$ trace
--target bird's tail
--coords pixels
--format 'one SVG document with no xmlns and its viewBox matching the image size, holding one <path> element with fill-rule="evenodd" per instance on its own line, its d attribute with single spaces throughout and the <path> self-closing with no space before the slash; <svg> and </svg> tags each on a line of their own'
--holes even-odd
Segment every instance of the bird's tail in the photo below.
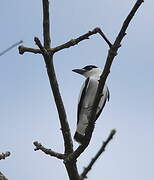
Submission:
<svg viewBox="0 0 154 180">
<path fill-rule="evenodd" d="M 83 142 L 85 138 L 85 132 L 88 125 L 88 119 L 87 114 L 86 116 L 84 112 L 81 117 L 80 115 L 80 120 L 78 121 L 77 128 L 75 133 L 74 138 L 78 143 L 83 144 Z"/>
<path fill-rule="evenodd" d="M 82 135 L 76 131 L 74 137 L 75 141 L 76 141 L 81 144 L 83 144 L 84 138 L 85 136 Z"/>
</svg>

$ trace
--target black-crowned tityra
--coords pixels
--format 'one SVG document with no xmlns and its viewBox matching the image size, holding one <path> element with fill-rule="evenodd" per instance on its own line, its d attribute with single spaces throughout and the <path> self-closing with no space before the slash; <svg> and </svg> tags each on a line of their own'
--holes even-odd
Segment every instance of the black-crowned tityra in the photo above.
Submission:
<svg viewBox="0 0 154 180">
<path fill-rule="evenodd" d="M 74 137 L 74 139 L 78 142 L 82 144 L 85 136 L 85 132 L 88 125 L 88 123 L 90 119 L 90 115 L 93 108 L 93 105 L 99 82 L 100 78 L 101 73 L 102 75 L 102 70 L 99 68 L 93 65 L 88 65 L 81 69 L 73 69 L 72 71 L 80 74 L 84 76 L 86 79 L 82 86 L 79 97 L 78 105 L 77 118 L 77 128 Z M 102 94 L 98 107 L 96 114 L 96 119 L 98 118 L 104 107 L 107 100 L 109 100 L 109 91 L 107 86 L 105 84 Z"/>
</svg>

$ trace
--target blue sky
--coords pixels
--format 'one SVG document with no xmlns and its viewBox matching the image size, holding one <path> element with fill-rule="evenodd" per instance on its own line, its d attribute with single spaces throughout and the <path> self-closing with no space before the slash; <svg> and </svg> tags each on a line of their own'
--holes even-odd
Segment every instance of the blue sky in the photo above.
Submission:
<svg viewBox="0 0 154 180">
<path fill-rule="evenodd" d="M 115 128 L 117 132 L 116 136 L 108 146 L 105 152 L 97 162 L 88 176 L 90 180 L 99 178 L 110 180 L 116 179 L 137 180 L 154 179 L 154 173 L 153 169 L 154 163 L 154 146 L 153 142 L 154 134 L 154 100 L 154 86 L 153 82 L 154 76 L 153 45 L 154 37 L 153 10 L 154 2 L 151 0 L 145 0 L 145 2 L 139 10 L 128 28 L 127 35 L 123 41 L 117 57 L 115 59 L 107 83 L 109 87 L 111 96 L 110 101 L 106 106 L 96 125 L 91 144 L 78 161 L 79 170 L 81 171 L 95 154 L 109 133 L 111 129 Z M 0 142 L 0 152 L 11 151 L 11 156 L 5 160 L 0 162 L 0 169 L 10 180 L 23 179 L 27 179 L 31 180 L 38 179 L 68 179 L 62 162 L 56 159 L 48 157 L 41 152 L 33 152 L 34 148 L 32 142 L 37 140 L 47 147 L 59 152 L 63 152 L 63 143 L 57 114 L 55 106 L 47 77 L 43 60 L 40 55 L 26 54 L 22 56 L 18 54 L 17 47 L 0 57 L 0 80 L 1 84 L 0 93 L 0 117 L 1 121 Z M 69 1 L 55 1 L 50 3 L 51 29 L 52 44 L 55 46 L 76 37 L 98 26 L 105 32 L 109 39 L 113 42 L 121 26 L 124 19 L 136 1 L 134 0 L 114 0 L 80 1 Z M 78 94 L 84 78 L 72 72 L 72 69 L 84 66 L 90 64 L 94 64 L 103 68 L 107 54 L 108 48 L 105 42 L 96 34 L 88 40 L 83 42 L 76 46 L 62 51 L 55 55 L 55 65 L 60 88 L 66 108 L 72 134 L 74 133 L 76 126 L 76 113 Z M 33 40 L 34 36 L 38 36 L 42 41 L 42 7 L 41 0 L 13 0 L 15 1 L 6 0 L 0 2 L 0 21 L 1 19 L 0 52 L 6 48 L 19 40 L 23 40 L 25 46 L 35 47 Z"/>
</svg>

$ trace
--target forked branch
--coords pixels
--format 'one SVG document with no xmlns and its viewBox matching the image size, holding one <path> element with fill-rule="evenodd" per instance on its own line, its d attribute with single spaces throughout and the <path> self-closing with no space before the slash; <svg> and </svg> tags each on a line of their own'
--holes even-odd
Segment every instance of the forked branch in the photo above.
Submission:
<svg viewBox="0 0 154 180">
<path fill-rule="evenodd" d="M 64 49 L 69 48 L 76 45 L 82 41 L 85 40 L 89 39 L 89 37 L 95 34 L 99 33 L 101 36 L 105 41 L 108 45 L 110 47 L 112 46 L 111 42 L 108 39 L 103 32 L 99 27 L 98 27 L 94 29 L 74 39 L 72 39 L 69 41 L 65 43 L 53 48 L 49 48 L 48 51 L 49 52 L 51 53 L 49 54 L 53 54 Z M 23 46 L 19 46 L 19 52 L 20 54 L 24 54 L 26 52 L 30 52 L 36 54 L 42 54 L 42 51 L 40 49 L 36 49 Z"/>
</svg>

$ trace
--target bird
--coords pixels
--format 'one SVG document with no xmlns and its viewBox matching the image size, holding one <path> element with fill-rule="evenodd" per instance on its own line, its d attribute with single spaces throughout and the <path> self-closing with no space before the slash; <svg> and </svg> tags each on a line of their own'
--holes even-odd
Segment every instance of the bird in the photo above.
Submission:
<svg viewBox="0 0 154 180">
<path fill-rule="evenodd" d="M 89 122 L 90 118 L 91 111 L 92 111 L 97 89 L 102 71 L 101 69 L 94 65 L 88 65 L 80 69 L 73 69 L 72 71 L 81 75 L 85 77 L 86 79 L 81 88 L 80 94 L 79 95 L 77 113 L 77 126 L 76 131 L 74 135 L 74 139 L 80 144 L 83 144 L 85 137 L 85 132 Z M 109 101 L 110 95 L 109 89 L 108 88 L 106 84 L 105 83 L 102 94 L 96 113 L 96 120 L 97 120 L 103 109 L 105 105 L 107 100 Z"/>
</svg>

